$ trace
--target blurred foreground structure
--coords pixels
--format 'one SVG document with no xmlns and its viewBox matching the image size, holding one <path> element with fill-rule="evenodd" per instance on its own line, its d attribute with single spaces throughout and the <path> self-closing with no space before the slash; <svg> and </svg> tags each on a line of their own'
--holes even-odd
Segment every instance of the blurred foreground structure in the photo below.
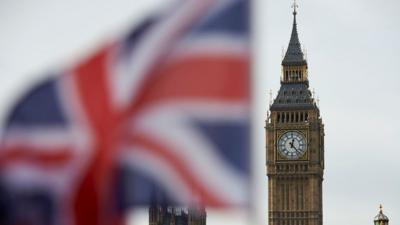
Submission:
<svg viewBox="0 0 400 225">
<path fill-rule="evenodd" d="M 196 207 L 188 208 L 167 207 L 165 206 L 152 206 L 149 210 L 149 225 L 206 225 L 206 213 L 205 208 Z"/>
</svg>

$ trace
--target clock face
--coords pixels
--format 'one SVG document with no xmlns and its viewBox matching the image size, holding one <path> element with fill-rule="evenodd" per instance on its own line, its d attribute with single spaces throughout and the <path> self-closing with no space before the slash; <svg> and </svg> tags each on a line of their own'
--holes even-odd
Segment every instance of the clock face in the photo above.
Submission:
<svg viewBox="0 0 400 225">
<path fill-rule="evenodd" d="M 288 159 L 289 159 L 293 160 L 298 159 L 302 156 L 303 156 L 306 151 L 306 140 L 303 135 L 300 132 L 296 131 L 288 131 L 281 136 L 278 142 L 278 152 L 283 156 Z"/>
</svg>

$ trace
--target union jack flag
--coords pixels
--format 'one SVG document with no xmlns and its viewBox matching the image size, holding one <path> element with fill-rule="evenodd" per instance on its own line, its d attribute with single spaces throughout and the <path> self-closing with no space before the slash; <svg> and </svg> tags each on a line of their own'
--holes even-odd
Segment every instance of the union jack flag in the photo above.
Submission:
<svg viewBox="0 0 400 225">
<path fill-rule="evenodd" d="M 191 0 L 179 2 L 173 10 L 156 18 L 149 18 L 124 38 L 108 45 L 78 65 L 66 69 L 35 87 L 18 102 L 10 114 L 3 131 L 0 152 L 0 224 L 59 225 L 106 225 L 119 223 L 120 213 L 131 207 L 159 203 L 183 205 L 200 204 L 211 207 L 228 207 L 247 206 L 249 199 L 250 166 L 249 161 L 249 32 L 248 0 Z"/>
</svg>

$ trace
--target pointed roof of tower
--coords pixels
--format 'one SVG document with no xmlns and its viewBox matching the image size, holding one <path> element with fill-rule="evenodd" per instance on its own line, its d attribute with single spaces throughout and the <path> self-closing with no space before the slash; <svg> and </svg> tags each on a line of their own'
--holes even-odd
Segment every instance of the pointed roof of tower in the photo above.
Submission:
<svg viewBox="0 0 400 225">
<path fill-rule="evenodd" d="M 274 100 L 269 110 L 279 110 L 296 109 L 300 110 L 309 109 L 319 109 L 316 103 L 313 95 L 309 89 L 308 81 L 303 82 L 281 82 L 281 86 L 277 96 Z M 292 33 L 288 49 L 282 63 L 283 67 L 284 66 L 308 65 L 304 57 L 299 40 L 297 32 L 296 17 L 297 13 L 296 8 L 298 7 L 295 0 L 293 5 L 294 11 L 293 10 L 294 19 Z"/>
<path fill-rule="evenodd" d="M 296 9 L 298 6 L 295 1 L 292 7 L 294 8 L 293 13 L 294 18 L 293 20 L 293 24 L 291 36 L 288 48 L 287 49 L 285 56 L 282 62 L 283 67 L 284 66 L 301 65 L 306 65 L 307 63 L 304 57 L 304 55 L 302 51 L 301 46 L 298 35 L 297 28 L 297 23 L 296 19 L 297 11 Z"/>
</svg>

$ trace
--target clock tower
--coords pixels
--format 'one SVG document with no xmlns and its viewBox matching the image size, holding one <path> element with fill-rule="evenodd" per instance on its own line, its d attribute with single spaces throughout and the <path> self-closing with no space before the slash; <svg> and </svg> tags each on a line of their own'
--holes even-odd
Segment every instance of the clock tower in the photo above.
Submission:
<svg viewBox="0 0 400 225">
<path fill-rule="evenodd" d="M 268 220 L 269 225 L 322 225 L 323 221 L 322 214 L 322 188 L 324 165 L 324 126 L 320 116 L 320 112 L 313 95 L 309 89 L 308 64 L 301 48 L 298 36 L 296 19 L 297 9 L 296 2 L 293 6 L 293 24 L 290 42 L 282 62 L 281 85 L 277 96 L 271 105 L 266 124 L 266 151 L 268 183 Z"/>
</svg>

